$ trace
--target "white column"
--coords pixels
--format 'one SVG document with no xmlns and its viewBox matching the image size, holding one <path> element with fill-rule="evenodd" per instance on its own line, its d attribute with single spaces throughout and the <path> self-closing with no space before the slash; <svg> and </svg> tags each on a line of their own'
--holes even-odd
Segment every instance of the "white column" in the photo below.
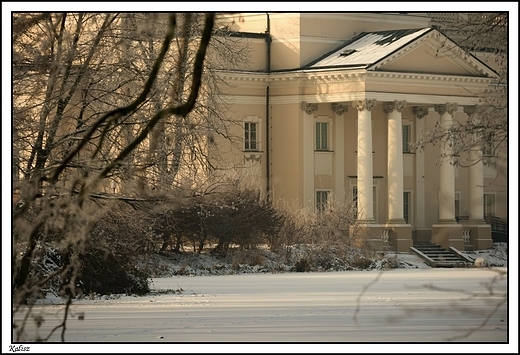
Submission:
<svg viewBox="0 0 520 355">
<path fill-rule="evenodd" d="M 469 155 L 469 219 L 475 222 L 484 222 L 484 218 L 483 195 L 484 191 L 483 184 L 484 184 L 483 173 L 482 150 L 479 144 L 470 150 Z M 468 115 L 468 119 L 478 124 L 478 118 L 475 114 L 476 108 L 474 105 L 469 107 L 464 107 L 464 112 Z"/>
<path fill-rule="evenodd" d="M 302 102 L 301 107 L 304 112 L 302 126 L 303 124 L 303 177 L 302 175 L 303 183 L 303 207 L 314 209 L 314 152 L 315 148 L 314 133 L 314 113 L 318 108 L 318 103 L 308 103 Z"/>
<path fill-rule="evenodd" d="M 425 181 L 424 150 L 417 150 L 415 153 L 416 176 L 415 207 L 415 220 L 417 228 L 426 228 L 425 202 Z M 416 118 L 415 122 L 416 126 L 416 131 L 418 134 L 422 134 L 424 129 L 424 122 L 423 118 L 428 115 L 428 108 L 422 107 L 414 107 L 413 112 Z"/>
<path fill-rule="evenodd" d="M 440 183 L 439 198 L 439 222 L 450 223 L 455 223 L 455 167 L 453 163 L 453 149 L 449 138 L 441 147 Z M 439 113 L 441 126 L 446 131 L 453 125 L 453 118 L 452 116 L 456 111 L 458 107 L 457 104 L 443 104 L 441 105 L 435 105 L 435 111 Z"/>
<path fill-rule="evenodd" d="M 335 198 L 339 203 L 343 203 L 345 200 L 345 190 L 344 167 L 344 115 L 348 110 L 348 106 L 343 104 L 333 103 L 332 105 L 332 109 L 335 114 L 335 136 L 334 143 L 335 141 L 334 154 L 334 186 Z"/>
<path fill-rule="evenodd" d="M 372 149 L 372 132 L 371 111 L 376 104 L 376 100 L 360 100 L 353 103 L 353 107 L 358 110 L 358 142 L 357 165 L 357 188 L 358 218 L 358 222 L 363 223 L 374 223 L 373 212 L 373 182 Z"/>
<path fill-rule="evenodd" d="M 404 184 L 403 177 L 403 158 L 402 135 L 402 120 L 401 113 L 406 104 L 404 101 L 397 101 L 393 102 L 385 102 L 383 107 L 384 111 L 388 116 L 388 160 L 387 164 L 388 174 L 388 223 L 405 223 L 403 211 L 403 188 Z"/>
</svg>

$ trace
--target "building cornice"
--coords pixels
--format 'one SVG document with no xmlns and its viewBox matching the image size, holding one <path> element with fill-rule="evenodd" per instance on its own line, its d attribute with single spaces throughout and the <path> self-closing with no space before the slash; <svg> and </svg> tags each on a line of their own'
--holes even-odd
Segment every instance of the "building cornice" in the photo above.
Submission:
<svg viewBox="0 0 520 355">
<path fill-rule="evenodd" d="M 379 102 L 400 101 L 406 101 L 408 106 L 418 105 L 425 106 L 430 106 L 442 104 L 449 102 L 457 103 L 460 107 L 480 104 L 480 99 L 476 97 L 436 95 L 378 92 L 350 92 L 348 93 L 339 93 L 299 95 L 290 95 L 270 96 L 270 103 L 273 105 L 288 104 L 301 104 L 301 102 L 314 103 L 348 103 L 361 100 L 375 100 Z M 265 96 L 241 95 L 229 95 L 222 98 L 227 102 L 235 104 L 254 105 L 261 105 L 265 104 Z"/>
<path fill-rule="evenodd" d="M 331 84 L 363 81 L 375 84 L 379 82 L 387 84 L 389 79 L 400 85 L 405 84 L 413 85 L 444 86 L 453 87 L 453 85 L 460 84 L 465 86 L 484 88 L 488 86 L 493 82 L 494 78 L 433 74 L 388 72 L 378 71 L 354 70 L 350 71 L 340 70 L 333 70 L 325 71 L 321 70 L 319 71 L 306 71 L 275 73 L 258 73 L 250 72 L 246 73 L 232 72 L 223 72 L 219 73 L 221 78 L 231 84 L 253 86 L 255 87 L 268 85 L 273 86 L 312 86 L 324 84 Z"/>
<path fill-rule="evenodd" d="M 367 71 L 367 82 L 373 84 L 382 83 L 386 83 L 390 80 L 400 85 L 404 84 L 409 85 L 447 87 L 452 88 L 456 85 L 462 86 L 468 89 L 475 88 L 483 89 L 488 87 L 493 82 L 493 78 L 449 75 L 410 73 L 382 72 L 375 71 Z"/>
<path fill-rule="evenodd" d="M 249 72 L 228 72 L 220 71 L 222 72 L 217 72 L 217 74 L 221 80 L 232 86 L 249 87 L 264 87 L 268 85 L 269 79 L 269 73 Z"/>
</svg>

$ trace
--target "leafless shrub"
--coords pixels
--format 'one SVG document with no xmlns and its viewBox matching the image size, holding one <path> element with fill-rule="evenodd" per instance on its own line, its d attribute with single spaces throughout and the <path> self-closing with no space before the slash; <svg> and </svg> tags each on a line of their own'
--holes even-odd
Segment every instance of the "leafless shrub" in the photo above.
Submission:
<svg viewBox="0 0 520 355">
<path fill-rule="evenodd" d="M 322 270 L 334 269 L 338 265 L 347 264 L 354 268 L 366 269 L 372 264 L 375 254 L 367 242 L 367 235 L 364 228 L 356 223 L 356 215 L 355 204 L 351 201 L 340 203 L 332 197 L 328 201 L 326 208 L 322 211 L 310 211 L 306 209 L 288 210 L 280 235 L 279 245 L 285 245 L 277 249 L 281 251 L 285 248 L 286 252 L 293 253 L 298 263 L 295 268 L 300 270 L 302 265 L 309 265 L 303 269 Z M 294 245 L 301 245 L 301 248 L 295 249 Z"/>
<path fill-rule="evenodd" d="M 205 212 L 203 218 L 203 229 L 209 235 L 217 239 L 217 244 L 213 250 L 218 253 L 227 251 L 234 246 L 241 250 L 252 249 L 266 243 L 277 236 L 284 216 L 273 206 L 270 201 L 261 196 L 260 190 L 256 186 L 243 185 L 243 180 L 231 179 L 209 198 L 204 208 Z"/>
</svg>

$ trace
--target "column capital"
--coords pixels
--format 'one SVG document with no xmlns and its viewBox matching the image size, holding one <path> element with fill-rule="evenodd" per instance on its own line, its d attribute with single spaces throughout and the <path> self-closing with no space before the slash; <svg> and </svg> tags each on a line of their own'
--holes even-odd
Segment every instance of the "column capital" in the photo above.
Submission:
<svg viewBox="0 0 520 355">
<path fill-rule="evenodd" d="M 334 103 L 333 102 L 331 106 L 333 112 L 338 115 L 341 115 L 348 111 L 348 106 L 344 104 Z"/>
<path fill-rule="evenodd" d="M 400 113 L 401 113 L 406 106 L 406 101 L 393 101 L 389 102 L 383 102 L 383 109 L 386 114 L 388 114 L 396 110 Z"/>
<path fill-rule="evenodd" d="M 318 110 L 318 104 L 316 103 L 310 103 L 302 102 L 301 105 L 301 109 L 307 113 L 309 115 Z"/>
<path fill-rule="evenodd" d="M 459 106 L 455 103 L 445 103 L 447 104 L 442 104 L 434 105 L 434 110 L 442 116 L 443 115 L 446 113 L 452 115 L 457 111 L 458 107 Z"/>
<path fill-rule="evenodd" d="M 464 113 L 465 113 L 469 116 L 471 116 L 476 113 L 477 108 L 474 104 L 474 106 L 464 106 Z"/>
<path fill-rule="evenodd" d="M 369 111 L 371 111 L 376 105 L 376 100 L 374 99 L 368 100 L 370 99 L 365 99 L 367 100 L 357 100 L 353 102 L 352 101 L 352 106 L 358 110 L 359 111 L 361 111 L 365 109 Z"/>
<path fill-rule="evenodd" d="M 425 107 L 422 107 L 414 106 L 412 110 L 413 110 L 414 115 L 419 119 L 421 119 L 428 115 L 429 110 Z"/>
</svg>

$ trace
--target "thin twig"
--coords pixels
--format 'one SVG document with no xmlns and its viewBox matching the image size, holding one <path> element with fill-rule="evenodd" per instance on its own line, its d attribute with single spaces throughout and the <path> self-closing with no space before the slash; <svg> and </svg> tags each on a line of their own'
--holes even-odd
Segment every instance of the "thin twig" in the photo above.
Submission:
<svg viewBox="0 0 520 355">
<path fill-rule="evenodd" d="M 356 304 L 356 308 L 354 312 L 353 318 L 354 322 L 358 328 L 360 327 L 359 323 L 357 320 L 357 315 L 360 311 L 360 307 L 361 299 L 365 292 L 375 283 L 379 280 L 384 272 L 384 270 L 381 270 L 378 274 L 376 278 L 369 283 L 365 285 L 360 293 L 357 298 Z"/>
</svg>

